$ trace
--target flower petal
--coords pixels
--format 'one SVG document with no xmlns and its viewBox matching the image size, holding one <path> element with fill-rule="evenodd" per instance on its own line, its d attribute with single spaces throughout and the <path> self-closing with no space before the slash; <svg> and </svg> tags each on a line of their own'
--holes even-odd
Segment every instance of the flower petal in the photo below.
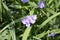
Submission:
<svg viewBox="0 0 60 40">
<path fill-rule="evenodd" d="M 30 27 L 30 23 L 26 23 L 26 27 Z"/>
<path fill-rule="evenodd" d="M 31 16 L 33 20 L 36 20 L 37 19 L 37 15 L 33 15 Z"/>
<path fill-rule="evenodd" d="M 22 19 L 22 23 L 25 24 L 26 24 L 26 20 L 24 19 Z"/>
<path fill-rule="evenodd" d="M 55 33 L 51 33 L 51 36 L 55 36 L 56 34 Z"/>
</svg>

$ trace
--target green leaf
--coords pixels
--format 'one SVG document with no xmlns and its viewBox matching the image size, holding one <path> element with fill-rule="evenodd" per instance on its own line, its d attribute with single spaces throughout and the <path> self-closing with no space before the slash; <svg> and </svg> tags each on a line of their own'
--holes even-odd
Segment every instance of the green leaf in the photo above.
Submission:
<svg viewBox="0 0 60 40">
<path fill-rule="evenodd" d="M 46 34 L 46 32 L 44 32 L 35 36 L 33 36 L 33 38 L 38 39 L 39 39 L 45 36 Z"/>
<path fill-rule="evenodd" d="M 3 6 L 6 10 L 7 11 L 9 20 L 13 21 L 12 17 L 11 12 L 7 5 L 3 3 Z"/>
<path fill-rule="evenodd" d="M 23 35 L 22 40 L 27 40 L 28 37 L 31 29 L 33 27 L 29 27 L 28 29 L 27 27 Z"/>
<path fill-rule="evenodd" d="M 8 31 L 10 31 L 10 35 L 12 36 L 12 40 L 16 40 L 15 28 L 12 28 Z"/>
<path fill-rule="evenodd" d="M 3 1 L 0 0 L 0 20 L 2 16 L 2 3 L 1 2 Z"/>
<path fill-rule="evenodd" d="M 0 40 L 6 40 L 4 39 L 8 40 L 11 40 L 11 36 L 9 32 L 7 31 L 9 30 L 3 30 L 5 31 L 1 33 L 0 36 Z"/>
<path fill-rule="evenodd" d="M 56 13 L 47 19 L 40 25 L 38 26 L 39 28 L 40 29 L 44 27 L 47 23 L 57 16 L 60 15 L 60 12 Z"/>
<path fill-rule="evenodd" d="M 15 23 L 16 23 L 20 22 L 21 18 L 19 19 L 18 19 L 14 21 L 13 21 L 5 26 L 1 31 L 0 29 L 0 33 L 1 33 L 6 29 Z"/>
<path fill-rule="evenodd" d="M 33 15 L 34 11 L 34 9 L 32 9 L 29 14 L 32 15 Z"/>
<path fill-rule="evenodd" d="M 53 1 L 54 0 L 50 0 L 47 4 L 48 5 L 50 5 Z"/>
<path fill-rule="evenodd" d="M 7 7 L 5 3 L 2 3 L 4 8 L 8 11 L 10 11 L 8 7 Z"/>
<path fill-rule="evenodd" d="M 45 32 L 42 33 L 38 35 L 35 35 L 40 38 L 41 38 L 47 33 Z"/>
<path fill-rule="evenodd" d="M 48 33 L 56 32 L 54 33 L 59 34 L 60 33 L 60 29 L 55 29 L 50 31 L 44 32 L 35 36 L 33 36 L 33 38 L 38 39 L 39 39 L 45 36 L 46 35 L 48 35 Z"/>
<path fill-rule="evenodd" d="M 29 4 L 32 8 L 33 7 L 37 8 L 39 6 L 34 2 L 29 2 Z"/>
</svg>

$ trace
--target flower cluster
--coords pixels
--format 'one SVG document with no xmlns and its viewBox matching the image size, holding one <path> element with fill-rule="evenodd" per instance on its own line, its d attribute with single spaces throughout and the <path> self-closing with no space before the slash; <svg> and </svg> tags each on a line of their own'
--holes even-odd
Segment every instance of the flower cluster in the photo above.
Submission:
<svg viewBox="0 0 60 40">
<path fill-rule="evenodd" d="M 26 25 L 26 27 L 30 27 L 30 23 L 33 24 L 34 24 L 37 18 L 37 15 L 28 16 L 30 15 L 26 16 L 25 20 L 23 17 L 22 22 L 22 23 Z"/>
<path fill-rule="evenodd" d="M 50 36 L 54 37 L 56 34 L 53 32 L 50 34 L 47 35 Z"/>
<path fill-rule="evenodd" d="M 36 15 L 28 16 L 30 15 L 26 16 L 26 18 L 24 19 L 22 19 L 22 23 L 26 25 L 28 27 L 30 27 L 30 24 L 34 24 L 37 18 L 37 16 Z M 44 2 L 40 2 L 39 4 L 39 8 L 44 8 Z M 25 4 L 27 1 L 28 0 L 20 0 Z"/>
</svg>

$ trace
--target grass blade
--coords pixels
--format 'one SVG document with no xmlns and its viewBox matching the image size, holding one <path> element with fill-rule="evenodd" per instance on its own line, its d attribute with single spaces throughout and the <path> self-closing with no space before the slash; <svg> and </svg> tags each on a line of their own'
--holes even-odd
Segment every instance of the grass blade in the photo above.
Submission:
<svg viewBox="0 0 60 40">
<path fill-rule="evenodd" d="M 60 15 L 60 12 L 57 13 L 53 15 L 47 19 L 40 25 L 37 27 L 42 28 L 50 21 L 55 17 L 59 15 Z"/>
<path fill-rule="evenodd" d="M 2 3 L 1 5 L 2 0 L 0 0 L 0 20 L 2 16 Z"/>
<path fill-rule="evenodd" d="M 12 40 L 16 40 L 15 29 L 16 28 L 13 28 L 9 30 L 10 32 L 11 37 L 12 35 Z"/>
<path fill-rule="evenodd" d="M 22 40 L 27 40 L 28 37 L 31 29 L 31 26 L 30 28 L 26 28 L 26 29 L 23 35 Z"/>
</svg>

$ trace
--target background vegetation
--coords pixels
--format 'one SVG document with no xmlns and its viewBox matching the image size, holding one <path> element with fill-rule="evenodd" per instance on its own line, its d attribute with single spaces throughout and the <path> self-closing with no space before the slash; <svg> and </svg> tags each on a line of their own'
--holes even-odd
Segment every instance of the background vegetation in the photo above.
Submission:
<svg viewBox="0 0 60 40">
<path fill-rule="evenodd" d="M 60 40 L 60 0 L 28 0 L 28 3 L 27 1 L 24 5 L 21 0 L 0 0 L 0 40 Z M 28 15 L 32 15 L 35 14 L 37 15 L 37 19 L 35 23 L 30 26 L 32 27 L 27 28 L 26 26 L 22 24 L 21 19 L 27 16 Z M 39 2 L 40 2 L 43 1 L 45 5 L 44 8 L 40 9 L 42 8 L 39 8 Z M 54 37 L 50 36 L 47 35 L 53 32 L 55 32 L 56 35 Z"/>
</svg>

